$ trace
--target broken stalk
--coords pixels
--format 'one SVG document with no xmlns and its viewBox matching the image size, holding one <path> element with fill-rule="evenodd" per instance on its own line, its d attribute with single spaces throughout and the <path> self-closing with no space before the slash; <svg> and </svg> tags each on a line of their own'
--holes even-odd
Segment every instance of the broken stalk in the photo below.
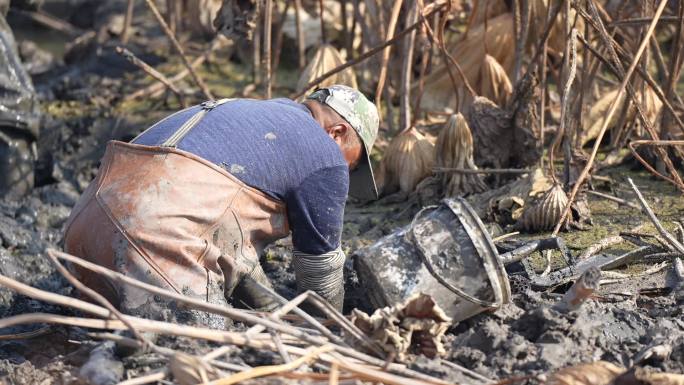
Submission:
<svg viewBox="0 0 684 385">
<path fill-rule="evenodd" d="M 182 91 L 176 86 L 164 75 L 139 58 L 129 50 L 118 45 L 116 48 L 116 52 L 124 57 L 131 63 L 139 68 L 152 77 L 160 82 L 169 89 L 177 96 L 180 103 L 183 107 L 186 107 L 186 102 Z"/>
<path fill-rule="evenodd" d="M 556 306 L 557 309 L 563 311 L 570 311 L 577 310 L 586 300 L 590 298 L 599 287 L 601 275 L 601 272 L 599 268 L 594 266 L 586 270 L 566 293 L 561 300 Z"/>
<path fill-rule="evenodd" d="M 649 218 L 652 222 L 658 231 L 675 250 L 681 253 L 684 253 L 684 246 L 671 234 L 666 230 L 657 218 L 652 210 L 648 205 L 645 200 L 643 196 L 632 180 L 631 178 L 627 178 L 630 185 L 636 194 L 644 212 Z"/>
</svg>

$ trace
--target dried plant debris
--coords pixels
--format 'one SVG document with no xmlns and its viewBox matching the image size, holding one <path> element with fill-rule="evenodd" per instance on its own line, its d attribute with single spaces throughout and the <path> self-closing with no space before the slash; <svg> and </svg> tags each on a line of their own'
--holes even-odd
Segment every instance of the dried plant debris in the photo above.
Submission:
<svg viewBox="0 0 684 385">
<path fill-rule="evenodd" d="M 336 48 L 329 44 L 322 44 L 316 51 L 314 55 L 301 74 L 297 83 L 297 90 L 301 91 L 314 80 L 331 70 L 341 65 L 345 62 L 341 54 Z M 318 84 L 318 87 L 324 87 L 336 84 L 343 84 L 354 88 L 358 88 L 355 74 L 352 68 L 348 68 L 330 77 Z M 303 94 L 307 94 L 314 89 L 309 89 Z"/>
<path fill-rule="evenodd" d="M 525 206 L 535 201 L 545 193 L 553 186 L 551 182 L 543 173 L 540 168 L 535 170 L 519 179 L 504 185 L 496 189 L 492 189 L 478 194 L 473 194 L 467 198 L 469 202 L 473 207 L 480 218 L 502 224 L 512 224 L 518 221 L 522 215 Z"/>
<path fill-rule="evenodd" d="M 378 183 L 383 194 L 390 194 L 399 191 L 406 193 L 413 192 L 418 183 L 431 174 L 434 163 L 434 144 L 416 129 L 412 127 L 396 136 L 390 143 L 386 150 L 381 163 L 378 178 Z"/>
<path fill-rule="evenodd" d="M 474 0 L 472 3 L 472 8 L 470 12 L 470 17 L 468 21 L 468 27 L 470 28 L 484 24 L 485 19 L 489 20 L 505 13 L 509 13 L 510 11 L 509 7 L 504 0 Z"/>
<path fill-rule="evenodd" d="M 546 27 L 546 21 L 549 4 L 553 7 L 557 6 L 558 2 L 554 0 L 529 0 L 530 10 L 530 17 L 529 28 L 526 42 L 526 46 L 528 53 L 536 46 Z M 550 54 L 557 57 L 561 56 L 565 48 L 566 40 L 566 34 L 564 33 L 565 23 L 562 17 L 555 18 L 555 20 L 548 39 L 547 48 Z M 584 31 L 584 22 L 582 18 L 577 17 L 575 9 L 571 7 L 569 19 L 574 21 L 574 27 L 580 31 Z"/>
<path fill-rule="evenodd" d="M 500 106 L 505 106 L 509 99 L 513 91 L 513 87 L 505 69 L 499 63 L 495 58 L 487 54 L 484 59 L 480 70 L 478 82 L 476 88 L 480 95 L 493 101 Z"/>
<path fill-rule="evenodd" d="M 415 195 L 420 206 L 423 207 L 438 204 L 444 196 L 442 182 L 442 178 L 438 175 L 432 175 L 419 182 L 415 189 Z"/>
<path fill-rule="evenodd" d="M 448 48 L 451 54 L 458 62 L 470 84 L 474 86 L 477 82 L 486 56 L 491 56 L 501 67 L 506 74 L 510 74 L 513 68 L 515 46 L 513 28 L 513 18 L 509 12 L 496 17 L 492 17 L 488 20 L 486 34 L 484 24 L 472 27 L 464 38 Z M 454 88 L 443 61 L 436 59 L 439 63 L 425 80 L 425 89 L 421 102 L 421 108 L 429 110 L 443 110 L 447 108 L 454 108 L 458 111 L 466 111 L 473 101 L 462 82 L 461 76 L 456 76 L 456 81 L 460 91 L 454 94 Z"/>
<path fill-rule="evenodd" d="M 525 39 L 526 45 L 526 50 L 529 52 L 534 46 L 544 31 L 549 4 L 550 0 L 531 0 L 527 2 L 529 5 L 529 18 L 528 33 Z M 484 24 L 485 19 L 490 20 L 501 15 L 512 13 L 511 2 L 504 0 L 474 0 L 469 23 L 469 28 Z M 561 54 L 565 46 L 565 37 L 563 33 L 564 23 L 563 18 L 557 18 L 550 32 L 548 43 L 548 48 L 552 54 L 557 55 Z M 572 9 L 570 15 L 570 20 L 575 20 L 577 30 L 582 30 L 584 24 L 582 19 L 576 18 L 574 9 Z M 558 4 L 551 1 L 551 5 Z"/>
<path fill-rule="evenodd" d="M 512 155 L 508 163 L 524 167 L 538 164 L 543 152 L 543 147 L 540 139 L 539 124 L 539 117 L 537 111 L 539 106 L 540 94 L 538 85 L 540 81 L 532 74 L 529 73 L 518 81 L 514 89 L 513 94 L 506 108 L 512 115 L 512 145 L 516 150 Z"/>
<path fill-rule="evenodd" d="M 210 37 L 216 33 L 216 29 L 214 26 L 214 22 L 223 4 L 223 0 L 191 0 L 187 2 L 185 9 L 184 16 L 187 20 L 188 27 L 194 32 L 198 34 L 202 34 Z"/>
<path fill-rule="evenodd" d="M 402 302 L 393 306 L 377 309 L 371 316 L 355 308 L 352 313 L 352 323 L 381 345 L 385 351 L 402 361 L 406 360 L 409 353 L 416 353 L 423 354 L 431 358 L 444 355 L 445 351 L 442 340 L 444 334 L 452 321 L 437 304 L 432 297 L 426 294 L 416 293 Z"/>
<path fill-rule="evenodd" d="M 629 370 L 605 361 L 598 361 L 593 363 L 582 364 L 575 366 L 564 368 L 551 375 L 547 383 L 550 385 L 607 385 L 611 384 L 672 385 L 684 385 L 684 374 L 656 372 L 642 367 L 634 367 Z"/>
<path fill-rule="evenodd" d="M 579 365 L 562 369 L 550 376 L 547 383 L 550 385 L 609 385 L 619 375 L 623 373 L 624 369 L 611 363 L 602 361 L 592 363 Z"/>
<path fill-rule="evenodd" d="M 509 166 L 509 160 L 514 149 L 511 148 L 512 137 L 511 128 L 511 114 L 494 103 L 490 100 L 484 97 L 477 97 L 469 109 L 467 115 L 467 120 L 473 136 L 475 146 L 478 150 L 474 155 L 476 164 L 482 167 L 504 168 Z"/>
<path fill-rule="evenodd" d="M 463 116 L 459 113 L 451 116 L 440 132 L 435 145 L 435 166 L 438 168 L 450 169 L 451 168 L 467 170 L 477 170 L 473 157 L 473 138 L 467 122 Z M 481 175 L 456 172 L 451 172 L 442 169 L 441 178 L 445 196 L 449 197 L 454 196 L 459 196 L 484 191 L 486 186 L 482 179 Z"/>
<path fill-rule="evenodd" d="M 524 230 L 530 232 L 536 232 L 550 230 L 554 228 L 558 222 L 568 202 L 568 197 L 560 184 L 555 184 L 551 189 L 547 191 L 541 199 L 536 203 L 526 208 L 518 224 Z"/>
<path fill-rule="evenodd" d="M 617 96 L 619 90 L 615 89 L 611 91 L 602 93 L 601 97 L 594 101 L 588 113 L 588 115 L 583 121 L 584 126 L 582 133 L 581 144 L 585 145 L 596 138 L 604 122 L 606 113 L 610 106 Z M 645 92 L 639 94 L 639 98 L 643 105 L 645 116 L 651 123 L 655 122 L 662 108 L 663 104 L 652 89 L 648 87 Z M 636 109 L 630 100 L 630 104 L 624 117 L 619 114 L 615 114 L 608 125 L 608 130 L 622 129 L 616 126 L 621 123 L 628 124 L 636 117 Z M 624 104 L 626 100 L 624 92 L 618 102 L 621 106 L 618 111 L 624 111 Z"/>
<path fill-rule="evenodd" d="M 678 373 L 667 373 L 657 372 L 640 367 L 635 367 L 615 379 L 614 383 L 619 384 L 667 385 L 684 385 L 684 374 Z"/>
<path fill-rule="evenodd" d="M 181 385 L 192 385 L 202 383 L 206 383 L 217 378 L 218 374 L 213 366 L 210 365 L 199 357 L 181 352 L 176 352 L 169 361 L 169 367 L 175 381 Z"/>
<path fill-rule="evenodd" d="M 223 34 L 227 37 L 237 40 L 252 40 L 254 30 L 257 23 L 260 2 L 256 0 L 224 0 L 213 22 L 216 31 Z"/>
<path fill-rule="evenodd" d="M 533 82 L 520 82 L 521 88 L 516 90 L 514 99 L 518 99 L 510 106 L 510 110 L 502 108 L 486 97 L 477 97 L 469 107 L 466 117 L 473 136 L 475 148 L 475 162 L 479 167 L 503 168 L 528 167 L 534 165 L 541 155 L 539 142 L 533 129 L 525 124 L 536 122 L 536 116 L 531 105 L 524 101 L 532 101 L 534 93 L 530 86 Z"/>
</svg>

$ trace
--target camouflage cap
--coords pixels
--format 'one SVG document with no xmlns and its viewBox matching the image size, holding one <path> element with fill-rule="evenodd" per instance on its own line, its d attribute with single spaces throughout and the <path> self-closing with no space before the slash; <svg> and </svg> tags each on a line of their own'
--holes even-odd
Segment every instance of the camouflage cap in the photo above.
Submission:
<svg viewBox="0 0 684 385">
<path fill-rule="evenodd" d="M 317 90 L 306 98 L 313 99 L 330 106 L 353 127 L 363 142 L 365 153 L 360 163 L 350 174 L 350 180 L 349 195 L 364 200 L 377 199 L 378 194 L 370 161 L 370 155 L 378 133 L 379 119 L 376 107 L 359 90 L 343 85 L 334 85 Z"/>
</svg>

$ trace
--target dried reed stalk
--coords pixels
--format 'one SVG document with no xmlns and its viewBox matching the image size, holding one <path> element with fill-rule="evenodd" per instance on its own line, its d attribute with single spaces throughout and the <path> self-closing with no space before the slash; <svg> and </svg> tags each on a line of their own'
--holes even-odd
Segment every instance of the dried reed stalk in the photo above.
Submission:
<svg viewBox="0 0 684 385">
<path fill-rule="evenodd" d="M 139 58 L 127 49 L 119 46 L 116 47 L 116 52 L 121 55 L 134 65 L 141 69 L 153 78 L 160 82 L 170 90 L 177 96 L 180 103 L 183 107 L 187 106 L 183 93 L 164 75 Z"/>
<path fill-rule="evenodd" d="M 134 6 L 134 0 L 127 0 L 127 4 L 126 11 L 124 19 L 124 24 L 123 29 L 121 35 L 121 40 L 122 44 L 127 44 L 129 37 L 131 26 L 133 14 Z"/>
<path fill-rule="evenodd" d="M 376 107 L 380 110 L 381 101 L 381 97 L 384 87 L 391 50 L 391 45 L 384 49 L 382 56 L 382 62 L 375 94 L 375 99 Z M 395 0 L 391 13 L 386 38 L 387 41 L 393 38 L 398 20 L 403 0 Z"/>
<path fill-rule="evenodd" d="M 124 316 L 134 327 L 141 331 L 181 336 L 268 350 L 276 352 L 278 348 L 270 339 L 270 335 L 265 334 L 247 336 L 243 333 L 223 331 L 219 330 L 175 324 L 129 316 Z M 418 380 L 407 379 L 388 373 L 379 371 L 370 367 L 353 363 L 347 360 L 355 360 L 379 367 L 384 365 L 383 361 L 366 355 L 355 350 L 331 344 L 323 339 L 321 345 L 333 346 L 336 353 L 327 353 L 319 355 L 319 360 L 328 363 L 337 362 L 348 371 L 357 372 L 386 383 L 403 384 L 431 383 L 444 384 L 441 380 L 407 369 L 401 365 L 391 364 L 387 366 L 387 370 L 411 377 Z M 128 328 L 121 320 L 101 319 L 93 319 L 38 313 L 32 313 L 0 319 L 0 328 L 29 323 L 51 323 L 89 328 L 123 330 Z M 110 312 L 105 308 L 72 298 L 34 288 L 11 279 L 0 275 L 0 285 L 8 287 L 19 293 L 38 299 L 88 312 L 103 317 L 108 317 Z M 310 352 L 304 349 L 286 345 L 288 353 L 303 356 Z M 342 358 L 341 353 L 349 358 Z M 67 256 L 61 252 L 61 257 Z"/>
<path fill-rule="evenodd" d="M 293 0 L 294 4 L 295 20 L 296 35 L 298 55 L 298 67 L 301 71 L 305 68 L 306 64 L 305 49 L 305 40 L 304 31 L 302 25 L 301 15 L 302 9 L 301 0 Z"/>
<path fill-rule="evenodd" d="M 263 377 L 279 373 L 288 372 L 292 371 L 309 362 L 316 359 L 322 354 L 333 350 L 333 345 L 325 345 L 311 349 L 307 354 L 306 354 L 297 359 L 285 364 L 257 367 L 234 374 L 229 377 L 214 381 L 213 384 L 218 385 L 230 385 L 246 381 L 260 377 Z"/>
<path fill-rule="evenodd" d="M 684 254 L 684 245 L 677 240 L 673 235 L 666 231 L 662 224 L 655 215 L 651 208 L 648 205 L 643 196 L 637 187 L 633 182 L 631 178 L 627 178 L 628 182 L 635 193 L 642 207 L 643 211 L 649 218 L 652 222 L 660 234 L 664 237 L 668 244 L 674 248 L 678 252 Z"/>
<path fill-rule="evenodd" d="M 150 9 L 165 33 L 180 56 L 183 63 L 195 82 L 200 88 L 206 98 L 212 101 L 213 96 L 207 86 L 198 74 L 196 73 L 184 52 L 182 47 L 158 10 L 153 0 L 145 0 Z"/>
<path fill-rule="evenodd" d="M 679 80 L 682 67 L 682 46 L 681 48 L 683 30 L 682 25 L 684 22 L 684 2 L 680 1 L 678 3 L 678 14 L 679 22 L 676 27 L 675 33 L 673 38 L 669 72 L 669 76 L 666 83 L 665 96 L 668 101 L 672 103 L 676 85 Z M 661 131 L 664 131 L 671 138 L 671 128 L 672 114 L 667 111 L 661 116 Z"/>
<path fill-rule="evenodd" d="M 169 375 L 169 371 L 167 368 L 157 371 L 138 377 L 123 381 L 117 385 L 139 385 L 151 383 L 157 383 L 165 379 Z"/>
<path fill-rule="evenodd" d="M 578 9 L 580 14 L 584 14 L 585 19 L 597 30 L 604 44 L 608 50 L 609 56 L 613 63 L 613 69 L 617 71 L 618 77 L 625 77 L 624 70 L 622 64 L 618 59 L 616 51 L 619 46 L 607 33 L 598 12 L 596 4 L 591 0 L 588 4 L 593 17 L 589 17 L 583 10 Z M 632 100 L 638 114 L 640 121 L 653 140 L 659 139 L 652 122 L 647 118 L 644 112 L 633 88 L 628 81 L 626 84 L 626 91 Z M 680 190 L 684 191 L 684 183 L 666 152 L 659 148 L 657 148 L 658 153 L 676 182 L 674 183 Z M 648 45 L 648 40 L 642 40 L 642 47 L 645 49 Z M 639 63 L 639 58 L 635 58 L 632 62 Z M 641 68 L 637 65 L 635 69 L 638 71 Z"/>
<path fill-rule="evenodd" d="M 571 192 L 564 212 L 554 230 L 552 235 L 556 236 L 560 230 L 562 225 L 570 213 L 571 207 L 583 183 L 592 167 L 602 139 L 607 129 L 608 123 L 617 109 L 618 105 L 617 100 L 625 91 L 627 85 L 648 43 L 651 35 L 655 29 L 658 20 L 664 9 L 667 4 L 667 0 L 661 0 L 655 13 L 653 21 L 650 25 L 641 43 L 633 61 L 632 61 L 626 74 L 625 75 L 618 92 L 618 96 L 611 106 L 607 114 L 591 153 L 588 161 L 578 178 Z"/>
<path fill-rule="evenodd" d="M 560 125 L 554 141 L 549 151 L 549 174 L 554 183 L 558 183 L 554 169 L 554 158 L 555 152 L 560 144 L 563 137 L 568 129 L 570 118 L 568 113 L 570 101 L 569 98 L 572 85 L 575 79 L 576 73 L 577 62 L 576 43 L 578 31 L 573 28 L 570 35 L 566 52 L 568 56 L 566 59 L 569 72 L 563 89 L 561 100 L 561 112 Z M 570 159 L 565 159 L 565 164 L 569 163 Z M 569 144 L 567 138 L 565 143 Z"/>
<path fill-rule="evenodd" d="M 642 67 L 637 67 L 636 71 L 639 76 L 648 83 L 660 100 L 674 117 L 683 132 L 684 132 L 684 123 L 674 111 L 673 107 L 666 97 L 661 88 L 648 72 L 644 71 Z M 631 62 L 633 59 L 632 55 L 623 48 L 613 37 L 600 33 L 601 37 L 609 39 L 610 46 L 627 62 Z M 600 32 L 601 26 L 600 20 L 596 23 L 581 7 L 575 7 L 579 14 L 598 32 Z M 611 63 L 598 53 L 580 36 L 580 38 L 585 46 L 592 51 L 595 56 L 610 68 L 615 73 L 619 75 L 618 70 L 613 67 Z M 655 35 L 651 35 L 651 45 L 654 46 L 656 53 L 660 52 Z M 603 14 L 609 23 L 611 22 L 610 16 L 604 10 Z M 627 39 L 625 36 L 616 31 L 617 36 Z M 660 17 L 659 22 L 663 21 L 663 16 Z M 623 6 L 628 3 L 623 1 Z M 596 4 L 600 9 L 600 4 Z M 676 98 L 679 95 L 675 94 Z M 662 54 L 656 56 L 662 56 Z M 631 90 L 628 88 L 628 92 Z"/>
<path fill-rule="evenodd" d="M 305 92 L 305 90 L 314 87 L 331 76 L 345 69 L 360 63 L 380 52 L 386 47 L 395 43 L 400 40 L 422 24 L 422 21 L 418 21 L 406 27 L 403 31 L 398 33 L 391 39 L 378 45 L 362 54 L 356 58 L 348 60 L 348 61 L 336 68 L 329 71 L 313 80 L 306 86 L 304 91 L 299 91 L 290 97 L 294 99 L 301 97 Z M 446 4 L 448 0 L 438 0 L 426 7 L 424 12 L 424 16 L 427 17 L 441 10 Z"/>
<path fill-rule="evenodd" d="M 78 290 L 95 301 L 98 302 L 108 310 L 114 316 L 127 326 L 134 336 L 145 345 L 151 344 L 149 340 L 142 335 L 129 320 L 112 305 L 105 297 L 86 286 L 73 276 L 57 259 L 53 254 L 51 250 L 48 250 L 47 253 L 50 260 L 60 274 L 72 285 Z"/>
<path fill-rule="evenodd" d="M 122 284 L 126 284 L 190 305 L 196 309 L 216 314 L 223 315 L 235 320 L 251 324 L 260 324 L 266 327 L 293 336 L 313 345 L 323 345 L 330 342 L 327 339 L 301 331 L 291 326 L 274 322 L 241 310 L 221 306 L 198 300 L 136 280 L 98 265 L 88 262 L 77 257 L 58 251 L 53 251 L 56 257 L 76 264 L 88 270 L 94 271 Z M 40 291 L 30 287 L 25 287 L 25 291 L 33 293 L 41 292 L 41 295 L 49 294 L 49 298 L 75 303 L 84 307 L 79 310 L 89 309 L 91 313 L 104 317 L 108 314 L 106 309 L 74 299 Z M 382 366 L 384 361 L 352 349 L 336 345 L 336 351 L 363 362 L 373 365 Z M 392 364 L 387 369 L 397 373 L 418 378 L 432 378 L 408 369 L 400 365 Z M 4 279 L 0 274 L 0 285 L 4 284 Z M 268 345 L 276 349 L 275 344 Z M 63 303 L 58 303 L 64 306 L 70 306 Z M 99 314 L 91 312 L 99 310 Z M 263 337 L 271 338 L 267 335 Z M 25 292 L 23 294 L 30 295 Z"/>
<path fill-rule="evenodd" d="M 196 309 L 219 315 L 225 316 L 234 320 L 251 324 L 260 324 L 271 329 L 301 338 L 309 343 L 320 345 L 326 343 L 327 339 L 306 333 L 294 327 L 262 318 L 239 309 L 231 308 L 213 304 L 186 296 L 152 285 L 142 282 L 106 268 L 89 262 L 77 257 L 52 249 L 53 255 L 60 259 L 68 261 L 86 269 L 103 275 L 112 280 L 119 283 L 128 285 L 189 305 Z"/>
<path fill-rule="evenodd" d="M 401 77 L 400 90 L 401 94 L 399 120 L 399 127 L 406 131 L 410 128 L 411 116 L 410 94 L 412 74 L 413 55 L 415 46 L 416 31 L 414 28 L 405 38 L 402 54 L 403 58 L 401 70 Z M 407 23 L 418 23 L 417 7 L 416 0 L 414 0 L 411 5 L 407 19 Z"/>
<path fill-rule="evenodd" d="M 520 20 L 520 30 L 515 32 L 520 34 L 516 40 L 515 53 L 515 60 L 513 74 L 513 84 L 517 83 L 520 75 L 525 47 L 525 43 L 527 40 L 528 31 L 529 31 L 531 7 L 529 3 L 530 0 L 522 0 L 520 3 L 520 11 L 521 15 Z M 516 7 L 517 4 L 513 6 Z M 518 3 L 518 1 L 514 2 Z"/>
<path fill-rule="evenodd" d="M 263 57 L 266 82 L 266 98 L 270 100 L 272 91 L 272 57 L 272 20 L 273 4 L 272 0 L 265 0 L 264 32 L 264 59 Z"/>
</svg>

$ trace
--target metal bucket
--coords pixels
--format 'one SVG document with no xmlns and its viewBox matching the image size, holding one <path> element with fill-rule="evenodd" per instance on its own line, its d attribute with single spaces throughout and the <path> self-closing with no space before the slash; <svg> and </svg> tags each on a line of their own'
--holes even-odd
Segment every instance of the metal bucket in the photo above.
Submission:
<svg viewBox="0 0 684 385">
<path fill-rule="evenodd" d="M 489 309 L 495 309 L 508 302 L 510 297 L 510 287 L 507 274 L 491 239 L 483 224 L 468 203 L 462 198 L 444 199 L 440 205 L 426 208 L 417 214 L 411 224 L 381 239 L 374 244 L 359 250 L 354 255 L 360 282 L 368 292 L 372 305 L 379 307 L 389 306 L 407 298 L 414 293 L 419 292 L 431 295 L 445 312 L 457 322 Z"/>
</svg>

